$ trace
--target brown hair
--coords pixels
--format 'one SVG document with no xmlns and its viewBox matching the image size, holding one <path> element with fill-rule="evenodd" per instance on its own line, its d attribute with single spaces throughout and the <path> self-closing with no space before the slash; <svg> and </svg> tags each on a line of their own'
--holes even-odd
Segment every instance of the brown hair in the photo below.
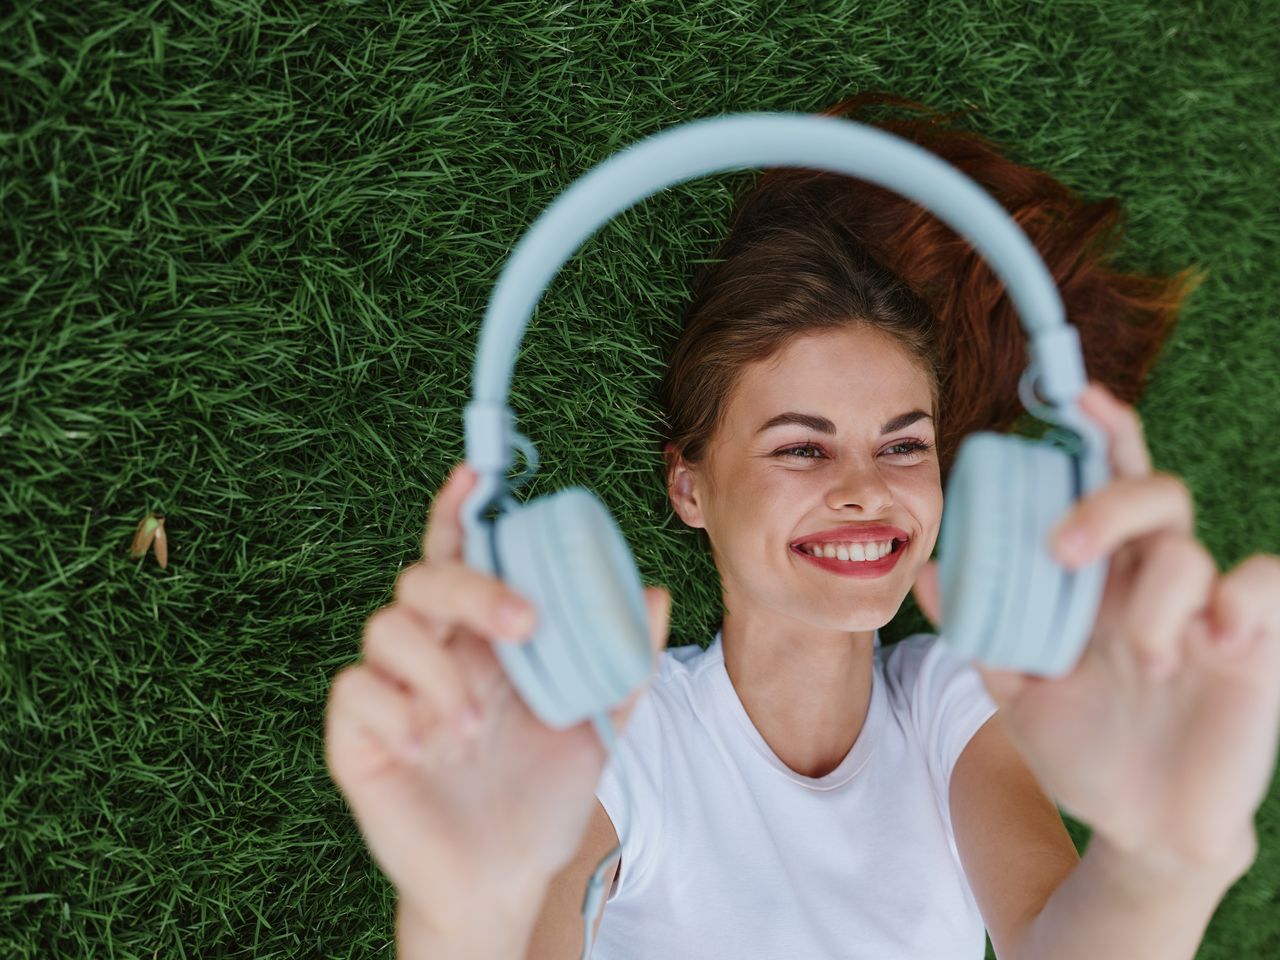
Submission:
<svg viewBox="0 0 1280 960">
<path fill-rule="evenodd" d="M 669 480 L 676 450 L 692 465 L 703 459 L 744 365 L 770 357 L 796 335 L 841 327 L 869 327 L 883 331 L 919 362 L 931 381 L 942 483 L 962 439 L 973 430 L 1006 431 L 1024 412 L 1016 386 L 1028 362 L 1027 337 L 1000 280 L 967 240 L 917 203 L 867 181 L 811 168 L 767 168 L 736 203 L 727 235 L 693 281 L 693 294 L 658 391 L 665 422 L 660 437 Z M 982 135 L 944 125 L 967 110 L 943 115 L 922 104 L 884 92 L 863 92 L 822 112 L 871 124 L 926 148 L 967 175 L 1001 203 L 1035 246 L 1059 290 L 1069 322 L 1079 331 L 1087 378 L 1103 382 L 1122 402 L 1134 404 L 1146 389 L 1146 378 L 1172 328 L 1183 301 L 1204 278 L 1204 271 L 1187 268 L 1171 278 L 1113 271 L 1106 263 L 1119 238 L 1124 214 L 1115 197 L 1088 204 L 1047 173 L 1011 161 Z M 856 115 L 866 107 L 906 106 L 927 116 L 876 122 Z"/>
</svg>

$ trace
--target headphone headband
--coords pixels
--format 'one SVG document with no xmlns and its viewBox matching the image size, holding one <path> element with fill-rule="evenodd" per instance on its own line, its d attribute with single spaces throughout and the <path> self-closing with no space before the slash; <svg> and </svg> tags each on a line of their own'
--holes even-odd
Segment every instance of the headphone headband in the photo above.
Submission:
<svg viewBox="0 0 1280 960">
<path fill-rule="evenodd" d="M 784 112 L 734 113 L 686 122 L 648 137 L 607 158 L 571 184 L 540 215 L 520 239 L 502 269 L 486 309 L 473 370 L 473 399 L 464 407 L 465 460 L 481 477 L 463 513 L 473 523 L 480 506 L 501 497 L 517 438 L 528 459 L 533 445 L 516 433 L 508 398 L 518 348 L 538 300 L 568 258 L 611 217 L 666 187 L 707 174 L 743 168 L 785 166 L 813 168 L 864 179 L 891 189 L 930 210 L 975 247 L 1003 282 L 1029 337 L 1030 363 L 1019 386 L 1023 403 L 1042 417 L 1089 431 L 1072 409 L 1087 383 L 1076 329 L 1069 324 L 1056 285 L 1031 241 L 1003 208 L 974 181 L 926 149 L 878 128 L 840 117 Z M 1051 406 L 1037 406 L 1035 394 Z"/>
</svg>

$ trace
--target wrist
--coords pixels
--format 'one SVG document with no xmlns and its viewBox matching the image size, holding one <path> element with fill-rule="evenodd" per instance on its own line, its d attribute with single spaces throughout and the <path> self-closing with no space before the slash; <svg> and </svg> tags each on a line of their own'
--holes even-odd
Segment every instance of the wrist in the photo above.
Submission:
<svg viewBox="0 0 1280 960">
<path fill-rule="evenodd" d="M 1185 892 L 1217 891 L 1222 894 L 1246 873 L 1256 858 L 1258 837 L 1251 822 L 1235 836 L 1233 841 L 1214 854 L 1191 859 L 1171 851 L 1125 846 L 1104 835 L 1094 832 L 1088 850 L 1098 847 L 1095 855 L 1105 866 L 1116 882 L 1136 896 L 1145 893 L 1167 895 Z"/>
<path fill-rule="evenodd" d="M 537 886 L 532 884 L 518 892 L 510 891 L 502 899 L 477 893 L 471 910 L 464 916 L 457 915 L 437 921 L 426 908 L 401 896 L 396 901 L 396 960 L 511 960 L 524 957 L 546 894 L 547 882 Z"/>
</svg>

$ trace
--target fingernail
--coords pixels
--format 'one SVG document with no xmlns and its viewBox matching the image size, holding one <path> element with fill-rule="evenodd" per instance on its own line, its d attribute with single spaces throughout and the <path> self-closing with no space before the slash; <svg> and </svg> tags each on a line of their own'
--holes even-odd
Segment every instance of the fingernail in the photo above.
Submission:
<svg viewBox="0 0 1280 960">
<path fill-rule="evenodd" d="M 1176 655 L 1170 651 L 1160 653 L 1149 653 L 1144 656 L 1144 666 L 1148 675 L 1156 679 L 1165 679 L 1172 675 L 1177 665 Z"/>
<path fill-rule="evenodd" d="M 1084 531 L 1076 529 L 1069 531 L 1058 538 L 1058 554 L 1067 561 L 1079 561 L 1084 559 L 1088 552 L 1088 537 Z"/>
<path fill-rule="evenodd" d="M 520 601 L 506 600 L 500 604 L 497 614 L 499 628 L 503 633 L 516 637 L 522 636 L 527 632 L 531 625 L 532 612 L 528 605 Z"/>
<path fill-rule="evenodd" d="M 404 761 L 408 763 L 415 763 L 421 758 L 423 751 L 423 744 L 415 738 L 409 737 L 401 741 L 398 750 L 399 754 Z"/>
<path fill-rule="evenodd" d="M 454 721 L 455 729 L 463 736 L 468 739 L 473 738 L 480 729 L 481 721 L 481 716 L 475 704 L 468 702 L 456 716 Z"/>
</svg>

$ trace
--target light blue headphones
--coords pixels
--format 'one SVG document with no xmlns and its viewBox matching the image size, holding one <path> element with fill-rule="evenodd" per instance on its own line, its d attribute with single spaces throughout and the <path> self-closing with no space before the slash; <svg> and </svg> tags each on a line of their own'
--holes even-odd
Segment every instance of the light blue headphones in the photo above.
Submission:
<svg viewBox="0 0 1280 960">
<path fill-rule="evenodd" d="M 1030 241 L 1003 208 L 970 179 L 929 151 L 880 129 L 839 117 L 775 112 L 732 114 L 686 122 L 635 143 L 591 169 L 548 206 L 518 242 L 500 274 L 485 313 L 474 369 L 474 397 L 464 410 L 466 462 L 479 478 L 462 507 L 465 564 L 500 579 L 535 604 L 537 628 L 527 643 L 492 645 L 509 679 L 534 714 L 557 730 L 591 719 L 610 756 L 616 744 L 608 713 L 648 680 L 653 667 L 642 581 L 625 539 L 608 510 L 590 490 L 574 486 L 520 505 L 510 495 L 539 469 L 536 448 L 516 428 L 507 400 L 518 346 L 539 299 L 566 260 L 611 217 L 664 188 L 699 176 L 733 169 L 779 166 L 814 168 L 872 181 L 923 205 L 972 243 L 1001 278 L 1030 338 L 1031 362 L 1019 380 L 1019 397 L 1028 411 L 1057 427 L 1038 440 L 978 431 L 963 439 L 948 480 L 938 545 L 942 619 L 940 638 L 957 653 L 993 667 L 1057 677 L 1071 670 L 1082 654 L 1099 605 L 1109 559 L 1067 570 L 1048 553 L 1048 533 L 1079 499 L 1109 482 L 1106 437 L 1077 407 L 1087 383 L 1077 330 L 1067 323 L 1055 284 Z M 621 849 L 621 843 L 602 862 L 590 881 L 583 911 L 588 930 L 582 958 L 589 956 L 603 869 Z M 527 469 L 514 483 L 506 479 L 514 445 L 523 452 Z"/>
</svg>

